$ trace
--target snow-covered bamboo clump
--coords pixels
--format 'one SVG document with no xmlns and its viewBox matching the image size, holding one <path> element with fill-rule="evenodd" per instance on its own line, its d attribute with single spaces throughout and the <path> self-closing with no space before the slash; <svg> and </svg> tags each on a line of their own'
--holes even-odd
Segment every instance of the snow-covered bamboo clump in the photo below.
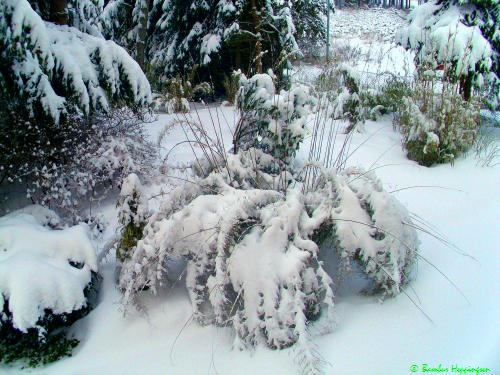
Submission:
<svg viewBox="0 0 500 375">
<path fill-rule="evenodd" d="M 382 93 L 369 87 L 361 81 L 360 73 L 346 63 L 327 65 L 315 81 L 314 87 L 317 93 L 321 98 L 319 101 L 320 109 L 327 118 L 349 122 L 345 130 L 348 132 L 363 124 L 368 119 L 374 120 L 381 114 L 385 113 L 388 109 L 388 104 Z"/>
<path fill-rule="evenodd" d="M 500 35 L 498 31 L 497 19 L 500 9 L 498 2 L 488 1 L 434 0 L 418 6 L 409 15 L 410 26 L 400 30 L 395 39 L 405 48 L 415 50 L 417 63 L 427 65 L 434 64 L 434 68 L 444 65 L 448 73 L 461 80 L 461 91 L 465 98 L 469 98 L 473 86 L 482 89 L 495 82 L 498 86 L 499 52 Z M 498 106 L 499 93 L 495 91 L 490 99 Z"/>
<path fill-rule="evenodd" d="M 316 358 L 309 345 L 308 324 L 322 315 L 331 324 L 334 306 L 331 276 L 326 273 L 323 262 L 319 257 L 319 247 L 327 241 L 331 242 L 330 250 L 340 255 L 345 270 L 354 262 L 358 262 L 376 290 L 386 297 L 397 295 L 409 280 L 416 255 L 418 240 L 407 210 L 388 193 L 374 175 L 361 169 L 335 170 L 320 170 L 312 188 L 306 189 L 301 177 L 302 172 L 293 168 L 293 156 L 305 131 L 303 119 L 308 115 L 305 104 L 312 101 L 301 88 L 294 88 L 275 97 L 275 89 L 272 78 L 265 74 L 242 80 L 242 87 L 252 87 L 250 98 L 238 101 L 243 121 L 238 124 L 241 136 L 235 137 L 234 151 L 221 159 L 216 167 L 210 162 L 198 162 L 193 168 L 195 180 L 178 187 L 164 197 L 160 208 L 147 221 L 143 233 L 130 260 L 124 264 L 119 280 L 125 306 L 138 303 L 137 294 L 146 288 L 155 293 L 168 275 L 168 261 L 182 259 L 187 261 L 186 280 L 195 318 L 198 322 L 232 326 L 236 333 L 235 346 L 249 347 L 262 343 L 272 348 L 283 348 L 298 343 L 302 353 L 311 362 Z M 290 98 L 286 111 L 280 113 L 278 103 L 288 103 L 282 98 Z M 290 121 L 284 123 L 277 113 L 288 114 Z M 289 131 L 298 139 L 284 137 L 285 131 Z M 280 144 L 291 148 L 281 153 Z M 275 132 L 278 124 L 282 133 Z"/>
<path fill-rule="evenodd" d="M 305 124 L 308 116 L 314 108 L 315 99 L 310 93 L 309 87 L 303 86 L 295 86 L 290 91 L 283 90 L 277 94 L 272 76 L 267 74 L 257 74 L 248 79 L 242 74 L 240 78 L 240 88 L 237 94 L 236 100 L 239 111 L 242 115 L 236 128 L 234 136 L 233 147 L 236 151 L 240 149 L 246 150 L 251 147 L 256 147 L 273 156 L 278 160 L 286 161 L 294 157 L 306 133 Z"/>
<path fill-rule="evenodd" d="M 122 184 L 120 194 L 118 199 L 117 206 L 119 208 L 118 219 L 120 225 L 121 237 L 117 245 L 116 254 L 118 259 L 123 262 L 130 258 L 133 252 L 137 242 L 142 236 L 142 232 L 148 215 L 148 208 L 147 201 L 144 196 L 143 187 L 137 175 L 134 172 L 125 178 Z"/>
<path fill-rule="evenodd" d="M 404 98 L 398 112 L 396 119 L 400 127 L 409 158 L 429 167 L 436 163 L 453 162 L 457 156 L 466 151 L 473 145 L 479 130 L 480 101 L 476 100 L 465 101 L 456 91 L 444 90 L 440 93 L 434 93 L 429 90 L 421 92 L 415 91 L 412 95 Z"/>
<path fill-rule="evenodd" d="M 60 220 L 54 212 L 40 206 L 34 206 L 0 217 L 0 345 L 2 349 L 2 361 L 8 362 L 19 359 L 27 359 L 30 365 L 35 365 L 40 361 L 54 361 L 60 356 L 70 353 L 75 342 L 65 340 L 64 336 L 55 342 L 52 334 L 87 314 L 93 306 L 98 280 L 97 272 L 98 268 L 95 250 L 91 242 L 88 227 L 81 225 L 55 230 L 49 228 L 60 224 Z M 45 353 L 45 347 L 51 345 L 52 349 Z"/>
<path fill-rule="evenodd" d="M 1 57 L 2 64 L 7 64 L 9 76 L 2 77 L 14 85 L 20 97 L 26 98 L 26 107 L 32 118 L 41 112 L 57 124 L 62 116 L 72 109 L 87 114 L 92 110 L 107 110 L 114 101 L 143 105 L 149 102 L 151 98 L 150 85 L 140 67 L 127 53 L 123 48 L 110 41 L 84 33 L 72 27 L 55 25 L 44 21 L 31 7 L 27 0 L 5 0 L 0 5 L 0 45 L 3 49 Z"/>
</svg>

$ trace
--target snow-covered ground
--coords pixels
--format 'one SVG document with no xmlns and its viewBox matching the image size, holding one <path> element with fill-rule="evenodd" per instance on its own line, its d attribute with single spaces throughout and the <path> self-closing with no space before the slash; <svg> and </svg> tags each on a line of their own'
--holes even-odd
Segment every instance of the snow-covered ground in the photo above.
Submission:
<svg viewBox="0 0 500 375">
<path fill-rule="evenodd" d="M 372 88 L 382 84 L 384 80 L 393 75 L 409 78 L 414 74 L 413 53 L 396 44 L 394 40 L 396 33 L 408 23 L 405 19 L 407 12 L 399 10 L 378 8 L 358 9 L 345 8 L 336 10 L 331 16 L 330 23 L 330 40 L 329 57 L 333 66 L 340 63 L 345 63 L 356 70 L 364 82 L 370 82 Z M 300 61 L 296 63 L 296 68 L 293 74 L 294 79 L 300 82 L 311 83 L 322 71 L 322 65 L 315 65 Z"/>
<path fill-rule="evenodd" d="M 374 169 L 388 191 L 392 192 L 426 227 L 430 226 L 457 247 L 447 246 L 430 235 L 420 233 L 421 245 L 416 277 L 404 294 L 380 303 L 377 297 L 360 295 L 358 278 L 353 277 L 336 286 L 336 310 L 337 326 L 331 333 L 322 334 L 320 326 L 311 326 L 317 350 L 326 362 L 324 369 L 326 374 L 422 374 L 422 366 L 447 368 L 453 374 L 452 366 L 490 368 L 489 375 L 500 372 L 500 293 L 500 259 L 498 252 L 500 213 L 500 167 L 481 167 L 473 153 L 460 158 L 452 165 L 443 165 L 427 168 L 408 160 L 403 152 L 400 133 L 394 129 L 389 116 L 376 122 L 368 121 L 361 132 L 356 132 L 352 139 L 348 165 L 361 165 L 368 169 Z M 33 374 L 149 374 L 231 374 L 296 374 L 296 353 L 294 347 L 276 352 L 261 346 L 252 352 L 232 350 L 233 334 L 231 329 L 197 325 L 192 319 L 192 309 L 183 279 L 154 296 L 145 293 L 144 302 L 148 309 L 146 314 L 134 313 L 124 317 L 120 300 L 120 293 L 115 286 L 115 259 L 110 255 L 101 266 L 103 285 L 98 306 L 87 316 L 73 326 L 72 333 L 81 340 L 72 357 L 41 368 L 23 370 Z M 343 19 L 345 24 L 356 24 L 355 32 L 347 28 L 339 42 L 345 42 L 350 32 L 349 42 L 352 47 L 395 50 L 386 68 L 403 69 L 405 54 L 389 42 L 400 16 L 394 12 L 378 10 L 355 15 L 343 10 L 337 12 L 332 22 Z M 184 142 L 185 136 L 180 127 L 174 127 L 164 138 L 160 152 L 170 166 L 193 160 L 192 149 Z M 231 130 L 237 122 L 234 107 L 220 107 L 199 111 L 200 120 L 209 127 L 220 122 L 226 148 L 230 148 Z M 108 221 L 106 233 L 97 246 L 101 249 L 105 241 L 114 234 L 117 225 L 115 201 L 111 199 L 99 209 Z M 147 126 L 151 139 L 155 141 L 174 116 L 160 114 L 158 120 Z M 174 179 L 158 181 L 149 189 L 152 195 L 182 181 Z M 368 71 L 376 74 L 381 64 L 377 59 L 367 59 Z M 310 139 L 305 140 L 298 157 L 307 158 Z M 0 367 L 0 373 L 17 374 L 20 370 L 16 367 Z M 306 81 L 318 73 L 319 67 L 306 68 Z M 371 30 L 382 30 L 382 38 L 366 37 Z M 339 134 L 336 139 L 336 151 L 343 144 L 345 135 Z M 166 174 L 176 177 L 181 172 L 170 168 Z"/>
<path fill-rule="evenodd" d="M 498 318 L 500 311 L 498 242 L 500 167 L 478 167 L 476 158 L 471 154 L 456 161 L 454 165 L 444 165 L 428 168 L 419 166 L 405 157 L 399 133 L 393 129 L 390 117 L 377 122 L 367 122 L 363 133 L 355 133 L 351 146 L 352 151 L 362 144 L 349 158 L 348 164 L 374 168 L 388 191 L 392 191 L 411 211 L 433 226 L 461 249 L 449 248 L 430 236 L 421 233 L 421 254 L 427 261 L 419 260 L 416 278 L 404 294 L 381 303 L 374 297 L 357 294 L 356 280 L 347 280 L 336 296 L 337 328 L 331 333 L 314 337 L 318 350 L 328 364 L 324 367 L 326 374 L 409 374 L 411 364 L 448 367 L 488 367 L 492 375 L 499 370 L 500 328 Z M 45 367 L 25 371 L 37 374 L 296 374 L 294 348 L 274 352 L 261 346 L 253 352 L 231 350 L 232 334 L 229 328 L 203 327 L 192 321 L 190 301 L 182 280 L 156 296 L 146 296 L 147 315 L 134 314 L 124 317 L 119 303 L 120 295 L 114 284 L 115 260 L 109 258 L 101 268 L 104 279 L 99 305 L 87 317 L 76 323 L 72 332 L 82 341 L 72 356 Z M 116 209 L 112 201 L 101 209 L 109 222 L 106 237 L 113 234 L 116 223 Z M 192 155 L 188 145 L 180 145 L 170 154 L 169 161 L 188 161 Z M 185 137 L 180 130 L 174 128 L 163 144 L 163 154 Z M 148 128 L 152 138 L 156 138 L 172 115 L 162 115 Z M 218 108 L 220 118 L 224 112 L 229 124 L 235 124 L 233 107 Z M 201 120 L 209 122 L 215 109 L 200 111 Z M 224 140 L 229 147 L 230 129 L 223 125 Z M 8 374 L 18 373 L 19 369 L 3 367 L 0 372 Z M 298 155 L 304 158 L 309 150 L 307 140 Z M 410 302 L 410 297 L 429 316 L 432 322 Z M 337 146 L 342 144 L 344 135 L 338 135 Z M 320 327 L 313 327 L 312 332 L 320 331 Z M 446 279 L 442 271 L 455 285 Z"/>
<path fill-rule="evenodd" d="M 334 38 L 341 38 L 343 39 L 357 37 L 365 39 L 376 39 L 379 41 L 391 42 L 398 29 L 407 23 L 405 19 L 407 11 L 402 10 L 378 8 L 364 8 L 360 9 L 354 8 L 344 8 L 342 9 L 337 9 L 331 14 L 330 35 Z"/>
</svg>

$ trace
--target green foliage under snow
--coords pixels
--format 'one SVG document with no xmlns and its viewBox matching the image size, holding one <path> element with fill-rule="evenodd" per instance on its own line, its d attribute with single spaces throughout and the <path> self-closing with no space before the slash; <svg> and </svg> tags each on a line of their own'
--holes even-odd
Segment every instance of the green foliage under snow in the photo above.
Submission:
<svg viewBox="0 0 500 375">
<path fill-rule="evenodd" d="M 146 221 L 142 237 L 137 243 L 130 258 L 125 260 L 118 279 L 125 306 L 140 305 L 139 293 L 147 288 L 154 293 L 164 284 L 169 272 L 169 261 L 183 259 L 187 262 L 186 284 L 193 307 L 193 316 L 200 323 L 234 327 L 236 347 L 250 347 L 261 344 L 278 349 L 297 344 L 305 373 L 320 373 L 320 361 L 310 344 L 308 325 L 319 317 L 331 327 L 334 308 L 331 280 L 319 256 L 319 246 L 329 242 L 329 250 L 342 259 L 340 272 L 352 269 L 353 263 L 358 263 L 376 290 L 386 297 L 397 295 L 410 279 L 417 254 L 418 241 L 407 210 L 392 196 L 383 190 L 382 185 L 371 172 L 353 168 L 344 171 L 326 170 L 318 166 L 313 181 L 305 185 L 304 170 L 294 168 L 293 156 L 303 136 L 304 127 L 292 125 L 299 120 L 300 124 L 309 114 L 308 105 L 312 100 L 307 92 L 297 87 L 276 96 L 272 78 L 267 75 L 257 75 L 249 79 L 243 78 L 238 100 L 242 118 L 239 137 L 235 137 L 234 152 L 219 159 L 201 160 L 193 169 L 196 178 L 166 194 L 159 207 Z M 276 123 L 280 126 L 281 132 L 276 132 Z"/>
</svg>

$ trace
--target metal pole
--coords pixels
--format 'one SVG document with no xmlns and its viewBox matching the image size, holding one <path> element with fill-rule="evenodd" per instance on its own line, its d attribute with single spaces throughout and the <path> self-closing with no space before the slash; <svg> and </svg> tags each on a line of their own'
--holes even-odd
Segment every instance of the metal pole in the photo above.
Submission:
<svg viewBox="0 0 500 375">
<path fill-rule="evenodd" d="M 327 18 L 326 45 L 326 62 L 330 61 L 329 60 L 329 56 L 330 38 L 330 3 L 329 5 L 330 0 L 325 0 L 327 5 Z"/>
</svg>

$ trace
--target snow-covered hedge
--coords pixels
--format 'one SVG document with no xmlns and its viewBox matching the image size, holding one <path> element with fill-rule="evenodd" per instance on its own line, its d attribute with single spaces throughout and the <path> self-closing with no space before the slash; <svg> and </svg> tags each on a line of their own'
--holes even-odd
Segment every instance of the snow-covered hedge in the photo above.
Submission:
<svg viewBox="0 0 500 375">
<path fill-rule="evenodd" d="M 28 361 L 30 365 L 55 360 L 62 355 L 69 354 L 75 342 L 59 335 L 54 341 L 54 331 L 69 325 L 89 312 L 95 302 L 95 297 L 98 279 L 97 272 L 98 268 L 95 250 L 89 238 L 88 228 L 81 225 L 55 230 L 47 226 L 59 225 L 59 218 L 52 212 L 39 206 L 35 206 L 0 217 L 0 353 L 2 362 L 11 362 L 19 359 Z"/>
</svg>

